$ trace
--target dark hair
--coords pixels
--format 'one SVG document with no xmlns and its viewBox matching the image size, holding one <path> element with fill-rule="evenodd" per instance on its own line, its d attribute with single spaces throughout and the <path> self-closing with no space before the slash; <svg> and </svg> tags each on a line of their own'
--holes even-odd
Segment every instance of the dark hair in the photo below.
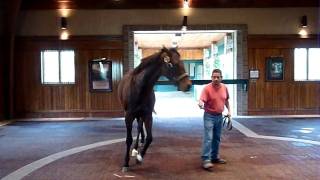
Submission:
<svg viewBox="0 0 320 180">
<path fill-rule="evenodd" d="M 222 71 L 219 69 L 215 69 L 212 71 L 212 75 L 214 73 L 220 73 L 220 76 L 222 76 Z"/>
</svg>

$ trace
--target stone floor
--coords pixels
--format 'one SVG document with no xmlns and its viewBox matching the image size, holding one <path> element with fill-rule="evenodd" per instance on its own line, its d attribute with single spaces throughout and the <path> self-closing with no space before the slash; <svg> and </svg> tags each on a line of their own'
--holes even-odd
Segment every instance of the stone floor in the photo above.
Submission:
<svg viewBox="0 0 320 180">
<path fill-rule="evenodd" d="M 234 128 L 230 131 L 224 130 L 221 147 L 221 157 L 227 160 L 227 164 L 214 166 L 213 171 L 209 172 L 202 169 L 200 158 L 202 133 L 203 129 L 201 116 L 195 117 L 171 117 L 171 118 L 156 116 L 154 120 L 154 140 L 145 157 L 143 164 L 137 166 L 133 158 L 130 163 L 131 167 L 129 173 L 122 173 L 121 169 L 125 147 L 125 136 L 126 132 L 123 119 L 113 119 L 99 120 L 91 119 L 75 121 L 44 122 L 34 121 L 17 121 L 0 127 L 0 178 L 5 179 L 55 180 L 110 179 L 176 179 L 187 180 L 226 179 L 230 180 L 265 179 L 294 179 L 299 180 L 304 179 L 315 180 L 320 178 L 320 118 L 234 118 Z"/>
</svg>

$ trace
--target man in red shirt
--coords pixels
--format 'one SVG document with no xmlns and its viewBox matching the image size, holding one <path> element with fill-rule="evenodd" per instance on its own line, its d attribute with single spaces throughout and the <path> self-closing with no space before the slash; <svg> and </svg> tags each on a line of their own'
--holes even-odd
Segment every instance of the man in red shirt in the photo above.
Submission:
<svg viewBox="0 0 320 180">
<path fill-rule="evenodd" d="M 204 117 L 203 115 L 204 123 L 204 133 L 202 151 L 202 155 L 201 157 L 203 162 L 202 167 L 205 169 L 209 169 L 213 167 L 213 163 L 224 164 L 227 162 L 219 157 L 219 150 L 221 135 L 222 126 L 223 118 L 222 113 L 225 107 L 227 108 L 228 112 L 227 116 L 231 117 L 231 114 L 229 102 L 229 95 L 228 90 L 225 84 L 221 83 L 222 79 L 222 73 L 220 69 L 213 69 L 211 78 L 212 82 L 206 85 L 203 90 L 200 97 L 199 104 L 200 108 L 204 109 Z"/>
</svg>

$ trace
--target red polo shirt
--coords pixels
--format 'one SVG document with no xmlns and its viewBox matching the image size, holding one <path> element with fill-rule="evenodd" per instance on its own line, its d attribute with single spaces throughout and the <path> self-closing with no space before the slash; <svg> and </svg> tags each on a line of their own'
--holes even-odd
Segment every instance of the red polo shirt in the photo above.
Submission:
<svg viewBox="0 0 320 180">
<path fill-rule="evenodd" d="M 229 95 L 228 90 L 225 84 L 222 83 L 221 82 L 219 87 L 216 87 L 211 83 L 205 86 L 201 94 L 200 99 L 201 100 L 204 102 L 204 108 L 205 112 L 213 114 L 218 114 L 223 112 L 226 100 L 230 99 L 229 98 Z"/>
</svg>

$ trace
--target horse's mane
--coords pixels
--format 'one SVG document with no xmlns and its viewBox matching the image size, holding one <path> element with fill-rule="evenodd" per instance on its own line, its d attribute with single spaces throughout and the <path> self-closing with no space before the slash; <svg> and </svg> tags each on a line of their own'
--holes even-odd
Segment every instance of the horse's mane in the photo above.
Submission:
<svg viewBox="0 0 320 180">
<path fill-rule="evenodd" d="M 133 70 L 133 74 L 137 74 L 139 73 L 148 66 L 153 63 L 153 62 L 158 60 L 158 58 L 162 52 L 163 51 L 159 51 L 161 52 L 155 53 L 149 56 L 142 59 L 141 58 L 141 63 Z"/>
<path fill-rule="evenodd" d="M 149 56 L 142 59 L 141 58 L 141 63 L 133 70 L 133 74 L 137 74 L 141 72 L 144 69 L 151 64 L 155 63 L 153 62 L 159 60 L 159 55 L 160 57 L 161 53 L 166 52 L 169 54 L 173 53 L 171 52 L 177 53 L 180 57 L 180 55 L 176 49 L 174 48 L 172 48 L 168 49 L 164 47 L 159 51 L 161 52 L 155 53 Z"/>
</svg>

